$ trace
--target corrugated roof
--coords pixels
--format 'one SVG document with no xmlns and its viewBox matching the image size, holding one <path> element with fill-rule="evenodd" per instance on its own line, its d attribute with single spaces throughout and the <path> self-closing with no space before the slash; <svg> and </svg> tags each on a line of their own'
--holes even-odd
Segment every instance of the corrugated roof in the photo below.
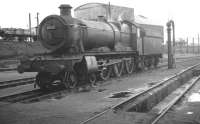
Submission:
<svg viewBox="0 0 200 124">
<path fill-rule="evenodd" d="M 102 6 L 107 4 L 101 3 L 87 3 L 82 5 L 81 5 L 75 8 L 74 11 L 80 10 L 84 9 L 88 9 L 91 4 L 91 6 L 92 8 L 96 6 Z M 86 8 L 86 7 L 87 7 L 88 8 Z"/>
</svg>

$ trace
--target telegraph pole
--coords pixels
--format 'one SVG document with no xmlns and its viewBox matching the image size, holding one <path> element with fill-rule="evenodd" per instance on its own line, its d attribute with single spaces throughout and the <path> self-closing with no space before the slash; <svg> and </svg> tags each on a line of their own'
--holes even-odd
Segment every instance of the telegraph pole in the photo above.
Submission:
<svg viewBox="0 0 200 124">
<path fill-rule="evenodd" d="M 37 18 L 36 16 L 37 20 L 37 26 L 36 30 L 37 40 L 39 39 L 39 34 L 38 36 L 39 32 L 39 13 L 37 11 Z"/>
<path fill-rule="evenodd" d="M 194 36 L 193 39 L 193 55 L 195 51 L 194 50 Z"/>
<path fill-rule="evenodd" d="M 198 55 L 200 50 L 199 49 L 199 33 L 198 36 Z"/>
<path fill-rule="evenodd" d="M 36 16 L 37 20 L 37 28 L 39 25 L 39 13 L 37 11 L 37 18 Z"/>
<path fill-rule="evenodd" d="M 173 33 L 173 59 L 172 57 L 174 66 L 175 64 L 175 58 L 176 60 L 175 53 L 175 47 L 176 49 L 175 44 L 175 28 L 174 21 L 171 20 L 172 27 Z"/>
<path fill-rule="evenodd" d="M 108 8 L 108 20 L 111 21 L 111 6 L 109 1 Z"/>
<path fill-rule="evenodd" d="M 30 43 L 32 41 L 31 36 L 31 14 L 29 12 L 29 25 L 30 37 Z"/>
<path fill-rule="evenodd" d="M 167 28 L 168 42 L 168 69 L 170 69 L 176 66 L 175 63 L 175 25 L 173 20 L 171 20 L 167 22 Z M 173 31 L 173 44 L 171 42 L 172 42 L 171 39 L 171 28 Z M 173 49 L 172 46 L 172 44 L 173 45 Z"/>
<path fill-rule="evenodd" d="M 174 66 L 171 65 L 173 65 L 172 60 L 172 54 L 171 41 L 171 23 L 169 22 L 167 23 L 167 27 L 168 41 L 168 69 L 170 69 Z"/>
<path fill-rule="evenodd" d="M 187 47 L 186 45 L 187 49 L 186 47 L 186 53 L 190 53 L 188 51 L 188 36 L 186 40 L 187 42 Z"/>
</svg>

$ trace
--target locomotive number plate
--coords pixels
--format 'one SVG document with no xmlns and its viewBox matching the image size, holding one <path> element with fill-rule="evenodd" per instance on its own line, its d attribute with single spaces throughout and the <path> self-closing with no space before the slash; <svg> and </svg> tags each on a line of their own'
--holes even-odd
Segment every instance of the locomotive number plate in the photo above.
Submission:
<svg viewBox="0 0 200 124">
<path fill-rule="evenodd" d="M 47 30 L 55 30 L 57 28 L 53 25 L 49 25 L 45 28 L 47 28 Z"/>
</svg>

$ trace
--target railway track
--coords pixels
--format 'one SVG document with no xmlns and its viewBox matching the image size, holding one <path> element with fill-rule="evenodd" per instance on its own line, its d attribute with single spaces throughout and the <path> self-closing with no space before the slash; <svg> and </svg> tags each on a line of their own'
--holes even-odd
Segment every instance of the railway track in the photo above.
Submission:
<svg viewBox="0 0 200 124">
<path fill-rule="evenodd" d="M 196 77 L 194 77 L 192 83 L 191 83 L 184 89 L 182 93 L 179 94 L 181 95 L 179 95 L 168 104 L 166 105 L 165 109 L 162 110 L 164 111 L 159 112 L 157 116 L 155 117 L 151 123 L 152 124 L 156 124 L 160 121 L 158 120 L 161 120 L 164 115 L 176 104 L 187 92 L 197 83 L 200 78 L 200 76 Z"/>
<path fill-rule="evenodd" d="M 35 77 L 31 77 L 29 78 L 25 78 L 12 80 L 2 81 L 0 83 L 0 89 L 6 88 L 13 87 L 17 86 L 22 85 L 30 84 L 35 82 Z"/>
<path fill-rule="evenodd" d="M 40 90 L 36 89 L 37 90 L 29 91 L 25 92 L 8 96 L 0 98 L 0 101 L 3 102 L 7 102 L 6 104 L 2 105 L 1 106 L 12 104 L 17 102 L 26 103 L 43 100 L 47 98 L 50 99 L 48 98 L 54 97 L 52 98 L 58 97 L 62 96 L 60 95 L 66 96 L 66 94 L 70 91 L 61 89 L 59 91 L 55 90 L 56 91 L 50 91 L 44 92 Z M 145 91 L 138 92 L 137 94 L 133 94 L 134 96 L 125 100 L 125 101 L 119 103 L 119 104 L 108 107 L 106 110 L 100 113 L 93 116 L 82 122 L 80 123 L 83 124 L 89 123 L 93 121 L 94 121 L 99 118 L 103 115 L 111 111 L 121 111 L 122 109 L 127 110 L 129 107 L 130 103 L 132 103 L 132 100 L 130 99 L 138 99 L 136 98 L 145 94 L 146 93 L 147 95 L 149 91 L 150 93 L 152 88 L 152 90 L 155 88 L 164 85 L 165 82 L 172 80 L 177 77 L 185 73 L 187 73 L 187 71 L 195 69 L 198 65 L 194 65 L 196 66 L 193 66 L 167 79 L 166 79 L 163 81 L 154 85 L 148 89 L 150 91 L 145 90 Z M 165 110 L 167 110 L 166 108 Z M 155 123 L 157 123 L 156 121 Z"/>
<path fill-rule="evenodd" d="M 46 98 L 48 94 L 51 94 L 51 92 L 46 92 L 48 93 L 39 94 L 42 92 L 37 89 L 33 89 L 33 90 L 28 91 L 14 94 L 6 96 L 5 95 L 2 99 L 0 96 L 0 101 L 4 101 L 13 102 L 13 103 L 15 102 L 19 102 L 24 100 L 28 101 L 28 99 L 34 99 L 32 100 L 39 98 L 40 100 L 40 95 L 42 96 L 44 96 L 44 94 Z M 4 81 L 0 82 L 0 89 L 4 89 L 12 87 L 14 87 L 22 85 L 33 84 L 35 82 L 35 78 L 33 77 L 29 77 L 31 78 L 27 78 L 12 80 Z M 190 61 L 194 58 L 191 58 L 187 60 L 177 61 L 177 63 L 178 63 Z M 162 64 L 158 66 L 158 68 L 162 67 L 167 66 L 167 63 L 162 63 Z M 52 92 L 53 94 L 57 94 L 53 91 Z M 127 76 L 125 75 L 123 76 L 122 77 L 122 78 Z M 100 81 L 101 83 L 105 81 Z M 38 93 L 39 95 L 37 95 Z"/>
<path fill-rule="evenodd" d="M 0 99 L 1 102 L 7 102 L 14 103 L 19 102 L 25 100 L 29 98 L 36 97 L 42 95 L 43 93 L 41 90 L 37 89 L 38 90 L 33 90 L 21 93 L 11 95 L 2 97 Z"/>
<path fill-rule="evenodd" d="M 68 90 L 58 89 L 60 90 L 56 89 L 52 91 L 49 91 L 45 92 L 38 89 L 31 89 L 33 90 L 23 92 L 10 95 L 6 96 L 0 97 L 0 101 L 13 103 L 20 102 L 25 102 L 34 101 L 47 98 L 49 97 L 56 96 L 54 97 L 58 96 L 63 93 L 69 92 Z M 4 89 L 8 88 L 22 85 L 33 84 L 35 82 L 35 78 L 34 77 L 30 77 L 30 78 L 19 79 L 6 81 L 0 82 L 0 89 Z M 191 60 L 190 58 L 189 60 L 184 60 L 185 63 L 186 62 L 188 61 Z M 184 61 L 179 61 L 179 62 L 183 62 Z M 159 66 L 162 67 L 163 67 L 163 65 Z M 127 76 L 123 76 L 121 77 L 125 77 Z M 166 66 L 165 64 L 164 66 Z"/>
<path fill-rule="evenodd" d="M 153 92 L 159 91 L 160 88 L 165 87 L 165 86 L 170 84 L 173 80 L 182 80 L 183 76 L 184 75 L 188 74 L 191 70 L 193 72 L 196 68 L 200 66 L 200 64 L 195 64 L 197 65 L 192 66 L 177 74 L 170 77 L 169 78 L 162 81 L 161 82 L 154 85 L 143 91 L 137 93 L 125 100 L 115 105 L 113 105 L 109 107 L 105 110 L 100 113 L 97 114 L 91 117 L 86 120 L 83 121 L 79 124 L 84 124 L 91 123 L 98 119 L 102 116 L 106 114 L 107 113 L 112 112 L 116 113 L 122 111 L 144 111 L 144 106 L 148 109 L 153 107 L 152 105 L 148 106 L 149 105 L 145 106 L 145 104 L 141 109 L 141 105 L 138 105 L 139 101 L 141 102 L 144 98 L 148 98 L 145 96 L 151 96 Z M 168 104 L 163 111 L 160 112 L 152 122 L 152 124 L 156 124 L 163 115 L 179 100 L 200 78 L 200 77 L 197 77 L 184 91 L 180 96 Z M 169 95 L 168 93 L 167 95 Z M 143 102 L 142 104 L 144 104 Z"/>
<path fill-rule="evenodd" d="M 8 104 L 4 104 L 2 105 L 7 105 L 19 102 L 22 103 L 27 103 L 34 102 L 46 99 L 53 98 L 59 98 L 63 96 L 61 95 L 66 96 L 66 93 L 69 93 L 69 90 L 63 89 L 62 89 L 58 88 L 60 89 L 56 89 L 49 91 L 43 91 L 39 89 L 37 89 L 25 92 L 20 93 L 7 96 L 3 97 L 0 97 L 0 102 L 3 102 Z"/>
<path fill-rule="evenodd" d="M 200 59 L 200 56 L 195 56 L 195 57 L 181 58 L 177 58 L 176 60 L 176 64 L 187 62 L 195 59 Z M 167 59 L 166 61 L 162 61 L 164 62 L 160 64 L 159 67 L 163 67 L 168 66 L 168 64 Z"/>
</svg>

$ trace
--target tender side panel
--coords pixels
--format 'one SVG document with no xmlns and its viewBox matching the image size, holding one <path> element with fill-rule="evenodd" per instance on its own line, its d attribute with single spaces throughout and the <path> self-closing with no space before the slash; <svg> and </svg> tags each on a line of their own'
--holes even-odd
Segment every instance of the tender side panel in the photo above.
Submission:
<svg viewBox="0 0 200 124">
<path fill-rule="evenodd" d="M 163 27 L 158 25 L 152 25 L 144 24 L 140 24 L 140 25 L 145 31 L 146 36 L 151 36 L 163 38 Z"/>
<path fill-rule="evenodd" d="M 162 54 L 162 44 L 164 40 L 163 39 L 163 28 L 162 26 L 150 25 L 145 24 L 141 24 L 141 26 L 144 30 L 145 31 L 145 35 L 143 39 L 142 38 L 143 48 L 143 53 L 144 55 L 155 54 Z"/>
<path fill-rule="evenodd" d="M 155 54 L 162 54 L 162 39 L 153 37 L 144 37 L 143 39 L 144 47 L 143 51 L 144 49 L 144 55 Z"/>
</svg>

